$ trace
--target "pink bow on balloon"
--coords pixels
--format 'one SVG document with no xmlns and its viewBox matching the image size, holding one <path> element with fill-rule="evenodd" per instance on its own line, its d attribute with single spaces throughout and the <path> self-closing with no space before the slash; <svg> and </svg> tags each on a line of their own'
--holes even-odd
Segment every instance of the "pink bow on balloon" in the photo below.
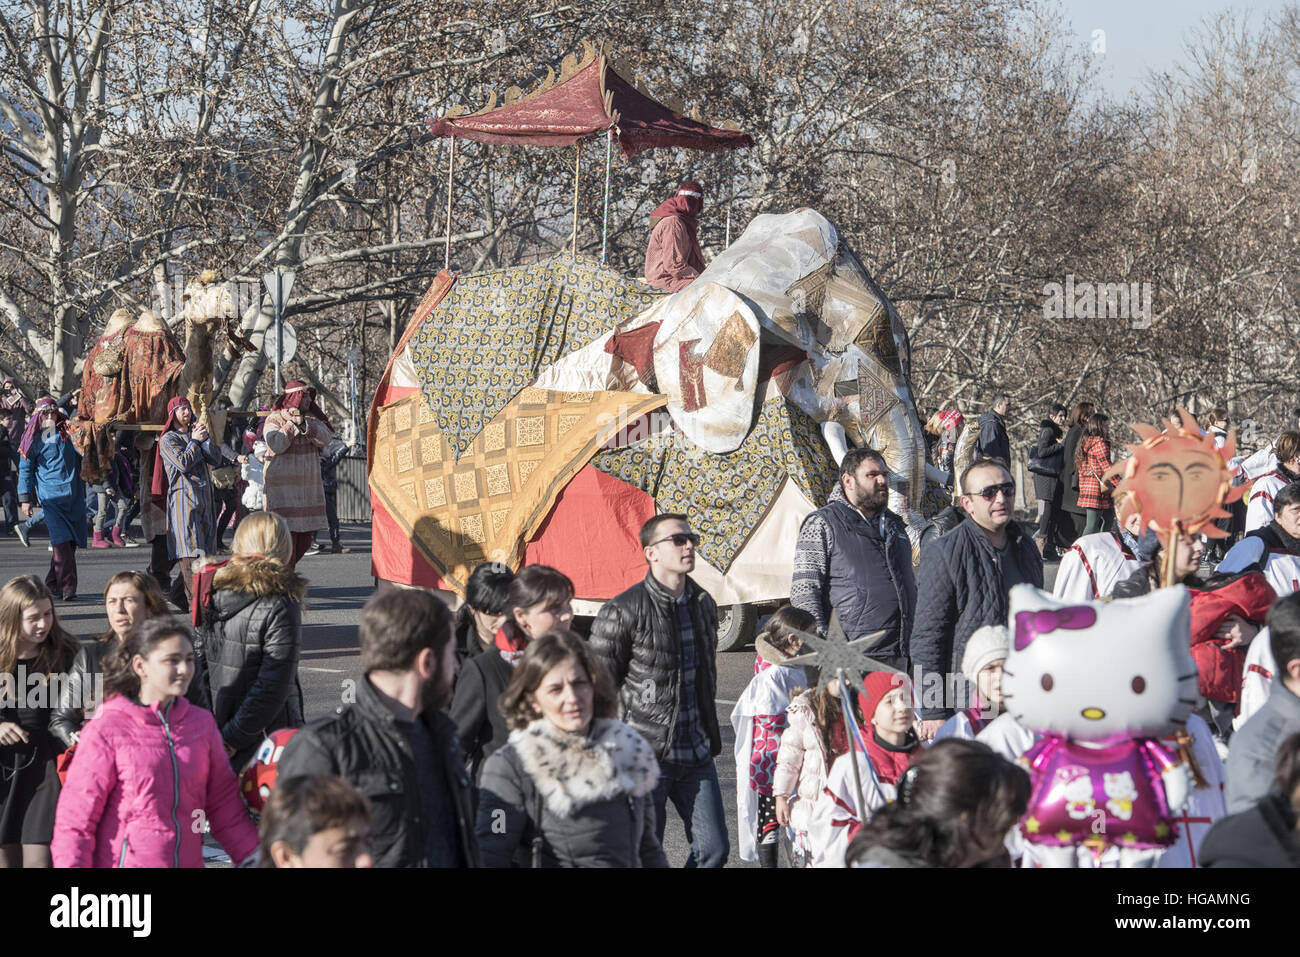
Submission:
<svg viewBox="0 0 1300 957">
<path fill-rule="evenodd" d="M 1027 647 L 1038 637 L 1058 629 L 1079 630 L 1088 628 L 1096 623 L 1096 610 L 1088 606 L 1072 606 L 1057 610 L 1043 609 L 1033 612 L 1027 611 L 1018 613 L 1015 620 L 1016 636 L 1014 647 L 1018 651 Z"/>
</svg>

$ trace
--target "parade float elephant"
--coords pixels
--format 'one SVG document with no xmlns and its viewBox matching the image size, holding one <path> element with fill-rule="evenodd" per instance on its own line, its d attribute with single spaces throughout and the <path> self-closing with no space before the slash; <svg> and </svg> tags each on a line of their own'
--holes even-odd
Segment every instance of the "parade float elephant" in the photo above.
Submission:
<svg viewBox="0 0 1300 957">
<path fill-rule="evenodd" d="M 376 577 L 463 593 L 468 573 L 481 561 L 555 564 L 573 579 L 580 603 L 605 601 L 646 574 L 637 534 L 642 523 L 656 512 L 682 512 L 702 535 L 694 578 L 732 613 L 732 630 L 742 635 L 754 620 L 754 605 L 788 600 L 795 540 L 804 517 L 825 502 L 849 444 L 881 450 L 891 471 L 890 506 L 905 519 L 916 551 L 926 522 L 916 508 L 925 488 L 925 444 L 908 379 L 907 335 L 895 310 L 829 220 L 807 208 L 791 214 L 759 216 L 689 287 L 663 296 L 588 259 L 567 257 L 471 276 L 441 275 L 422 300 L 377 390 L 369 424 L 370 481 L 376 514 Z"/>
<path fill-rule="evenodd" d="M 926 480 L 926 445 L 910 382 L 910 346 L 900 315 L 832 224 L 817 212 L 807 208 L 783 215 L 758 215 L 737 241 L 711 262 L 697 282 L 714 282 L 733 290 L 754 306 L 764 330 L 774 338 L 806 352 L 808 361 L 792 382 L 788 398 L 819 423 L 837 464 L 850 443 L 880 450 L 891 473 L 889 507 L 903 517 L 916 550 L 927 521 L 918 511 Z"/>
</svg>

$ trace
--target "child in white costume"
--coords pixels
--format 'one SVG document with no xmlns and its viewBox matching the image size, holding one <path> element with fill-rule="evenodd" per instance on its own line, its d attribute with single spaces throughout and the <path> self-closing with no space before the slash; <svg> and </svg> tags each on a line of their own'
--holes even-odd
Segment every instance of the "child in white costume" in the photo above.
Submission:
<svg viewBox="0 0 1300 957">
<path fill-rule="evenodd" d="M 911 686 L 905 675 L 887 672 L 871 672 L 865 679 L 861 697 L 863 716 L 870 715 L 869 722 L 860 729 L 866 754 L 850 739 L 850 750 L 834 762 L 822 794 L 814 808 L 809 828 L 813 867 L 844 867 L 848 845 L 861 826 L 877 810 L 896 797 L 898 785 L 911 760 L 923 749 L 912 726 L 915 717 Z M 851 760 L 857 762 L 864 806 L 860 808 Z"/>
<path fill-rule="evenodd" d="M 1062 556 L 1053 588 L 1053 596 L 1070 601 L 1087 601 L 1110 596 L 1116 585 L 1130 576 L 1140 563 L 1135 554 L 1137 538 L 1141 531 L 1140 516 L 1134 513 L 1128 516 L 1123 529 L 1107 532 L 1100 532 L 1080 537 Z M 1118 509 L 1123 503 L 1123 496 L 1114 503 Z"/>
<path fill-rule="evenodd" d="M 815 622 L 811 614 L 786 604 L 774 614 L 756 640 L 755 674 L 735 705 L 731 717 L 735 740 L 739 848 L 741 859 L 747 861 L 758 859 L 763 868 L 776 868 L 779 830 L 775 807 L 774 785 L 778 752 L 787 723 L 786 711 L 792 700 L 807 687 L 804 669 L 782 663 L 797 654 L 801 643 L 794 630 L 814 630 Z"/>
<path fill-rule="evenodd" d="M 252 453 L 241 467 L 241 477 L 247 483 L 241 501 L 250 512 L 264 509 L 264 468 L 267 452 L 266 442 L 259 440 L 254 443 Z"/>
<path fill-rule="evenodd" d="M 959 711 L 942 725 L 934 737 L 936 741 L 951 737 L 974 739 L 1000 711 L 1002 704 L 1001 682 L 1002 668 L 1010 643 L 1008 629 L 1001 625 L 987 625 L 977 629 L 968 640 L 963 654 L 962 673 L 978 693 L 971 707 Z"/>
<path fill-rule="evenodd" d="M 1268 700 L 1277 672 L 1276 664 L 1270 644 L 1269 630 L 1267 626 L 1258 633 L 1250 644 L 1245 662 L 1241 697 L 1238 713 L 1234 720 L 1234 729 L 1240 729 L 1259 708 Z"/>
<path fill-rule="evenodd" d="M 848 739 L 843 720 L 837 681 L 832 679 L 823 690 L 810 690 L 798 696 L 787 709 L 788 726 L 782 736 L 778 756 L 774 791 L 779 823 L 789 827 L 791 838 L 794 867 L 808 867 L 812 861 L 811 846 L 808 834 L 813 810 L 824 789 L 828 772 L 835 759 L 848 750 Z M 860 721 L 861 715 L 855 711 L 855 721 Z"/>
</svg>

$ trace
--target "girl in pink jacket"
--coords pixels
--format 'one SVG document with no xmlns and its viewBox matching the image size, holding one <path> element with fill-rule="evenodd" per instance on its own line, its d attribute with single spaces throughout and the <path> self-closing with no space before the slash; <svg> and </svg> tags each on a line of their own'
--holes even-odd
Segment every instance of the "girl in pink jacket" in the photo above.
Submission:
<svg viewBox="0 0 1300 957">
<path fill-rule="evenodd" d="M 104 684 L 106 699 L 98 715 L 84 727 L 56 811 L 52 851 L 54 867 L 203 867 L 202 836 L 205 821 L 235 863 L 250 857 L 258 847 L 258 834 L 243 803 L 213 715 L 183 698 L 194 673 L 194 656 L 188 628 L 171 617 L 157 617 L 135 625 L 105 664 Z"/>
</svg>

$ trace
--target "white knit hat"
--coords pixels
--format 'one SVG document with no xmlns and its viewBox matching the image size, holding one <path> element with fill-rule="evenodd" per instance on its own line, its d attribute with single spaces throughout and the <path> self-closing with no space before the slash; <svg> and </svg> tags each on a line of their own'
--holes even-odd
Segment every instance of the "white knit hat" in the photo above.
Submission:
<svg viewBox="0 0 1300 957">
<path fill-rule="evenodd" d="M 1009 631 L 1005 625 L 987 625 L 979 628 L 971 634 L 964 649 L 962 661 L 962 672 L 970 682 L 977 683 L 977 677 L 980 671 L 994 661 L 1008 657 L 1010 642 Z"/>
</svg>

